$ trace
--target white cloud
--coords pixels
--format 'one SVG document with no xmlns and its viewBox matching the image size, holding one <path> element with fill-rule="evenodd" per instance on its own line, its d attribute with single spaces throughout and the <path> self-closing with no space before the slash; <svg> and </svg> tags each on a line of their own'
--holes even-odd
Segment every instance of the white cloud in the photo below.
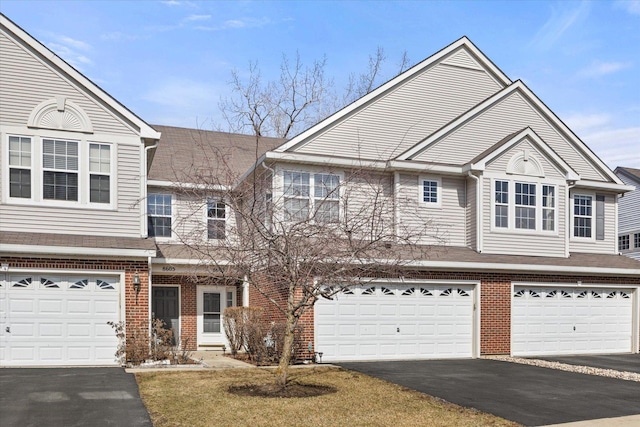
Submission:
<svg viewBox="0 0 640 427">
<path fill-rule="evenodd" d="M 198 26 L 194 28 L 205 31 L 221 31 L 229 29 L 259 28 L 275 23 L 271 19 L 266 17 L 261 18 L 247 18 L 235 19 L 227 20 L 219 25 L 209 26 Z"/>
<path fill-rule="evenodd" d="M 581 139 L 600 158 L 612 169 L 618 166 L 640 168 L 640 127 L 617 127 L 612 115 L 604 113 L 585 114 L 576 113 L 565 115 L 564 121 Z"/>
<path fill-rule="evenodd" d="M 192 21 L 202 21 L 211 19 L 211 15 L 191 15 L 186 18 L 183 20 L 187 22 Z"/>
<path fill-rule="evenodd" d="M 56 43 L 48 43 L 48 47 L 53 51 L 59 56 L 71 65 L 81 71 L 83 72 L 82 65 L 89 65 L 93 64 L 92 60 L 85 55 L 80 53 L 73 49 L 68 46 Z"/>
<path fill-rule="evenodd" d="M 548 49 L 554 45 L 566 31 L 567 31 L 576 23 L 585 17 L 589 13 L 590 7 L 589 2 L 582 0 L 577 7 L 568 8 L 566 5 L 572 3 L 560 3 L 551 7 L 551 16 L 539 30 L 535 35 L 530 44 L 534 47 L 544 50 Z"/>
<path fill-rule="evenodd" d="M 619 62 L 602 62 L 596 61 L 587 67 L 579 71 L 579 75 L 586 77 L 599 77 L 607 75 L 612 74 L 625 68 L 629 68 L 630 64 Z"/>
<path fill-rule="evenodd" d="M 219 97 L 219 93 L 216 86 L 214 85 L 182 78 L 173 78 L 156 83 L 154 90 L 144 95 L 142 99 L 164 106 L 170 106 L 176 109 L 184 109 L 191 110 L 195 107 L 206 106 L 207 113 L 216 108 Z"/>
<path fill-rule="evenodd" d="M 115 32 L 107 33 L 103 34 L 100 36 L 102 40 L 115 41 L 132 41 L 141 38 L 140 36 L 130 34 L 126 34 L 121 32 Z"/>
<path fill-rule="evenodd" d="M 640 0 L 619 0 L 613 3 L 615 8 L 624 10 L 631 14 L 640 15 Z"/>
</svg>

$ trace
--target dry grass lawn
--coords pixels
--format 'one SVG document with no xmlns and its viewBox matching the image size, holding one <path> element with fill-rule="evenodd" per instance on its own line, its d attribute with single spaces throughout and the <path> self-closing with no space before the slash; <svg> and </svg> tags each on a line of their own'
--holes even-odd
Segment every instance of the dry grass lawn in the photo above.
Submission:
<svg viewBox="0 0 640 427">
<path fill-rule="evenodd" d="M 448 403 L 420 393 L 361 374 L 330 367 L 292 369 L 291 380 L 300 383 L 332 386 L 338 388 L 338 392 L 316 397 L 296 398 L 273 398 L 243 397 L 227 392 L 230 386 L 267 383 L 273 381 L 273 374 L 264 369 L 241 369 L 212 371 L 171 371 L 140 373 L 136 374 L 142 398 L 151 415 L 155 427 L 178 426 L 192 427 L 221 425 L 264 426 L 393 426 L 517 426 L 517 424 L 494 416 Z"/>
</svg>

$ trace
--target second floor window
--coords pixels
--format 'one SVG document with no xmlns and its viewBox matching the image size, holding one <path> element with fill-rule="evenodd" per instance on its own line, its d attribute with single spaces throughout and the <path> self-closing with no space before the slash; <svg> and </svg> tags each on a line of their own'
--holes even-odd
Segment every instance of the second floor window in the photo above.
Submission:
<svg viewBox="0 0 640 427">
<path fill-rule="evenodd" d="M 148 199 L 147 203 L 148 211 L 148 233 L 149 237 L 171 237 L 172 209 L 172 196 L 169 194 L 148 194 Z"/>
<path fill-rule="evenodd" d="M 111 164 L 110 145 L 104 144 L 99 144 L 91 143 L 89 147 L 89 169 L 90 203 L 110 203 L 110 184 Z"/>
<path fill-rule="evenodd" d="M 31 199 L 31 138 L 25 137 L 9 136 L 9 165 L 10 197 L 23 198 Z"/>
<path fill-rule="evenodd" d="M 309 218 L 312 212 L 316 221 L 326 223 L 339 221 L 339 191 L 340 179 L 338 175 L 321 173 L 312 174 L 308 172 L 283 171 L 284 195 L 284 207 L 285 219 L 289 221 L 303 221 Z"/>
<path fill-rule="evenodd" d="M 78 201 L 78 142 L 61 140 L 43 139 L 43 199 L 48 199 L 70 201 Z"/>
<path fill-rule="evenodd" d="M 592 238 L 593 216 L 593 200 L 592 196 L 586 195 L 576 195 L 573 197 L 574 205 L 574 230 L 573 235 L 576 237 Z"/>
<path fill-rule="evenodd" d="M 627 233 L 626 235 L 620 235 L 618 244 L 619 248 L 617 249 L 622 250 L 629 250 L 630 248 L 630 237 Z"/>
<path fill-rule="evenodd" d="M 496 229 L 508 229 L 555 232 L 557 204 L 556 189 L 554 185 L 519 182 L 503 180 L 495 180 L 493 191 L 493 224 Z"/>
<path fill-rule="evenodd" d="M 640 248 L 640 233 L 635 233 L 634 236 L 634 247 L 636 248 Z"/>
<path fill-rule="evenodd" d="M 226 206 L 223 202 L 215 200 L 209 200 L 207 204 L 207 231 L 208 239 L 225 239 L 226 235 Z"/>
</svg>

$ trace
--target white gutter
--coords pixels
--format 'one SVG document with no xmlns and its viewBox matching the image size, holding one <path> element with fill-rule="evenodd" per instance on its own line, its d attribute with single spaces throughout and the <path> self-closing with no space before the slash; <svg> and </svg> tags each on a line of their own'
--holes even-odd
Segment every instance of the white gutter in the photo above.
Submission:
<svg viewBox="0 0 640 427">
<path fill-rule="evenodd" d="M 421 261 L 411 261 L 403 265 L 404 267 L 454 270 L 475 271 L 479 270 L 486 271 L 534 272 L 539 273 L 562 273 L 582 275 L 594 274 L 603 275 L 640 276 L 640 269 L 626 269 L 602 267 L 569 266 L 547 265 L 518 264 L 498 263 L 474 262 L 439 261 L 419 260 Z M 384 265 L 384 260 L 379 261 Z"/>
<path fill-rule="evenodd" d="M 199 189 L 203 190 L 226 191 L 231 189 L 231 186 L 215 185 L 202 184 L 188 183 L 179 183 L 170 181 L 158 180 L 148 180 L 147 185 L 152 187 L 173 188 L 178 188 Z"/>
<path fill-rule="evenodd" d="M 156 257 L 156 249 L 129 249 L 107 248 L 74 247 L 60 246 L 45 246 L 33 245 L 11 244 L 3 244 L 0 252 L 8 252 L 14 254 L 45 254 L 68 255 L 79 255 L 119 257 Z"/>
<path fill-rule="evenodd" d="M 628 185 L 606 182 L 591 181 L 585 180 L 579 180 L 575 186 L 579 188 L 584 188 L 600 190 L 607 190 L 616 191 L 620 193 L 630 192 L 636 189 L 636 187 L 632 185 Z"/>
<path fill-rule="evenodd" d="M 572 219 L 571 193 L 571 189 L 575 187 L 576 183 L 575 182 L 568 185 L 566 190 L 565 213 L 565 227 L 566 231 L 565 250 L 565 258 L 568 258 L 570 255 L 570 245 L 572 225 L 573 222 Z"/>
<path fill-rule="evenodd" d="M 397 170 L 394 173 L 394 190 L 393 194 L 394 212 L 394 232 L 395 236 L 399 236 L 399 230 L 400 212 L 398 200 L 398 197 L 400 189 L 400 174 Z"/>
<path fill-rule="evenodd" d="M 152 259 L 152 264 L 167 264 L 190 265 L 233 265 L 228 261 L 216 261 L 218 262 L 197 259 L 193 258 L 167 258 L 157 257 Z"/>
</svg>

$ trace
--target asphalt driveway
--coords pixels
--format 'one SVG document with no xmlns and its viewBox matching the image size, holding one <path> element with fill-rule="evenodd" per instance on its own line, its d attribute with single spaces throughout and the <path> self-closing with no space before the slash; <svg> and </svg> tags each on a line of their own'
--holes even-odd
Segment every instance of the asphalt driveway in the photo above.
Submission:
<svg viewBox="0 0 640 427">
<path fill-rule="evenodd" d="M 376 377 L 467 407 L 475 408 L 529 426 L 534 426 L 640 414 L 640 383 L 636 382 L 555 370 L 533 366 L 485 359 L 459 359 L 451 360 L 360 362 L 340 363 L 342 367 Z"/>
<path fill-rule="evenodd" d="M 42 427 L 87 427 L 117 426 L 138 427 L 153 427 L 150 418 L 139 396 L 138 387 L 132 374 L 127 374 L 122 368 L 2 368 L 0 372 L 0 424 L 4 427 Z"/>
</svg>

